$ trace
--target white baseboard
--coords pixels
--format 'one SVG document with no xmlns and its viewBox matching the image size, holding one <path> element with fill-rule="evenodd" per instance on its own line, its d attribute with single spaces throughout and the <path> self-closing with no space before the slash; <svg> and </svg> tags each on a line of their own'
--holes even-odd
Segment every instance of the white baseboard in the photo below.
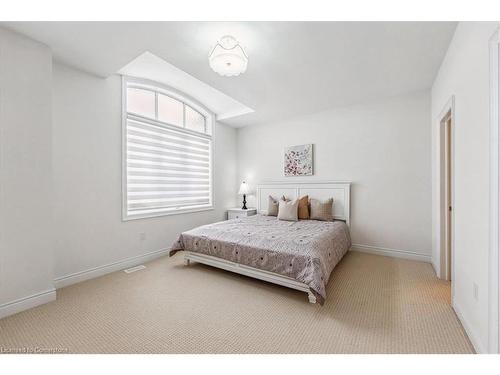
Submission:
<svg viewBox="0 0 500 375">
<path fill-rule="evenodd" d="M 54 282 L 56 289 L 58 289 L 77 283 L 104 275 L 113 272 L 121 270 L 144 263 L 165 255 L 168 253 L 169 249 L 163 249 L 151 252 L 119 261 L 96 267 L 91 269 L 85 270 L 68 275 L 56 278 Z"/>
<path fill-rule="evenodd" d="M 437 265 L 434 260 L 433 258 L 431 262 L 432 265 L 437 278 L 440 278 L 440 276 Z"/>
<path fill-rule="evenodd" d="M 379 255 L 393 257 L 401 258 L 426 262 L 431 263 L 431 255 L 425 255 L 414 252 L 402 250 L 386 248 L 367 245 L 357 244 L 352 244 L 351 250 L 356 251 Z"/>
<path fill-rule="evenodd" d="M 56 300 L 56 289 L 52 289 L 29 296 L 10 302 L 0 305 L 0 318 L 15 314 L 22 311 L 27 310 L 46 303 Z"/>
<path fill-rule="evenodd" d="M 461 310 L 455 302 L 453 301 L 452 306 L 467 335 L 473 346 L 477 354 L 483 354 L 487 353 L 487 352 L 478 337 L 469 323 L 465 318 Z"/>
</svg>

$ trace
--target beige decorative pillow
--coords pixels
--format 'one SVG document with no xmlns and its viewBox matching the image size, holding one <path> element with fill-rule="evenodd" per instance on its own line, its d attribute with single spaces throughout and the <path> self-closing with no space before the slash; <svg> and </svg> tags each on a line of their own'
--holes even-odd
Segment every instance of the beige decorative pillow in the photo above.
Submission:
<svg viewBox="0 0 500 375">
<path fill-rule="evenodd" d="M 333 197 L 323 202 L 319 200 L 315 199 L 310 199 L 310 220 L 332 221 L 334 220 L 332 212 L 333 204 Z"/>
<path fill-rule="evenodd" d="M 299 200 L 295 199 L 291 201 L 279 200 L 278 220 L 293 221 L 298 221 L 298 208 Z"/>
<path fill-rule="evenodd" d="M 309 199 L 307 194 L 306 196 L 304 196 L 299 199 L 298 208 L 298 219 L 305 219 L 305 220 L 309 219 Z"/>
<path fill-rule="evenodd" d="M 270 216 L 277 216 L 278 214 L 278 209 L 279 207 L 278 200 L 269 195 L 268 200 L 268 206 L 267 215 Z M 282 195 L 281 200 L 286 200 L 284 196 L 283 197 Z"/>
</svg>

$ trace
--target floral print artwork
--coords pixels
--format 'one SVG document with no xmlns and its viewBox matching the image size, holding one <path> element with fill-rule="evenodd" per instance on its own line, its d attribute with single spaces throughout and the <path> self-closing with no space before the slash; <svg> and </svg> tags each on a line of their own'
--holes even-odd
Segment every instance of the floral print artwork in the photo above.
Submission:
<svg viewBox="0 0 500 375">
<path fill-rule="evenodd" d="M 293 146 L 285 148 L 284 163 L 284 172 L 285 176 L 308 176 L 313 175 L 313 144 L 306 144 L 304 145 Z"/>
</svg>

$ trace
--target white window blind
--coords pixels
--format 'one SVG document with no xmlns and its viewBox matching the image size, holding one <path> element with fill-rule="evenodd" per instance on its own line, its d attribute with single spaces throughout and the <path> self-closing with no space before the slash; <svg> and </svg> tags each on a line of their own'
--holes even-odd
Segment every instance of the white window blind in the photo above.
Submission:
<svg viewBox="0 0 500 375">
<path fill-rule="evenodd" d="M 212 180 L 211 171 L 212 139 L 211 132 L 207 128 L 207 116 L 176 98 L 168 97 L 169 106 L 162 105 L 166 101 L 164 92 L 156 91 L 150 87 L 143 89 L 155 95 L 138 95 L 137 83 L 131 88 L 127 82 L 127 104 L 125 114 L 125 162 L 126 186 L 124 207 L 126 219 L 154 216 L 207 209 L 212 207 Z M 186 109 L 191 112 L 196 112 L 196 127 L 187 122 Z M 161 118 L 174 119 L 183 119 L 171 124 L 160 121 L 158 117 L 159 103 L 162 107 Z M 154 112 L 145 110 L 152 107 L 146 98 L 154 98 Z M 134 101 L 134 97 L 141 97 L 141 102 Z M 148 112 L 149 118 L 143 115 Z M 134 108 L 134 112 L 128 111 Z"/>
</svg>

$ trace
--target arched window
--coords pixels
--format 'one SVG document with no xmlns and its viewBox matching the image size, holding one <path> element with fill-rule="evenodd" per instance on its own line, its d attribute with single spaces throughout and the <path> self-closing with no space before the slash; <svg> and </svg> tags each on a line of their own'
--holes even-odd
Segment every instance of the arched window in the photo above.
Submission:
<svg viewBox="0 0 500 375">
<path fill-rule="evenodd" d="M 205 210 L 213 208 L 212 163 L 212 140 L 213 114 L 198 103 L 182 94 L 156 83 L 126 77 L 123 81 L 123 220 Z"/>
</svg>

